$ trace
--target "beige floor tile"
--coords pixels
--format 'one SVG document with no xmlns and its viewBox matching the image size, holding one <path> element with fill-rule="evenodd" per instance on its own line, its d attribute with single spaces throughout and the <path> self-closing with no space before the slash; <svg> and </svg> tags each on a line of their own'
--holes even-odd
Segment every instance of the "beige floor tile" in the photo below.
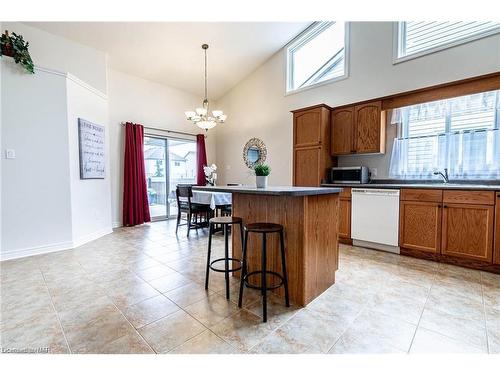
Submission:
<svg viewBox="0 0 500 375">
<path fill-rule="evenodd" d="M 272 332 L 269 325 L 265 323 L 262 323 L 262 318 L 244 309 L 242 309 L 235 314 L 230 316 L 211 328 L 213 332 L 234 347 L 242 351 L 248 351 Z"/>
<path fill-rule="evenodd" d="M 495 274 L 487 272 L 481 272 L 481 283 L 486 286 L 494 288 L 500 288 L 500 274 Z"/>
<path fill-rule="evenodd" d="M 324 317 L 324 319 L 335 321 L 340 320 L 349 324 L 356 318 L 372 297 L 366 299 L 358 298 L 355 299 L 342 295 L 328 293 L 324 293 L 307 305 L 306 309 L 317 313 Z"/>
<path fill-rule="evenodd" d="M 77 353 L 102 353 L 104 347 L 109 343 L 123 336 L 135 333 L 134 329 L 118 310 L 106 315 L 100 319 L 96 320 L 86 321 L 79 325 L 72 325 L 69 327 L 64 327 L 65 334 L 72 352 Z"/>
<path fill-rule="evenodd" d="M 183 311 L 178 311 L 163 318 L 155 322 L 138 329 L 140 334 L 157 353 L 165 353 L 184 343 L 188 340 L 206 330 L 206 329 L 203 325 Z"/>
<path fill-rule="evenodd" d="M 140 302 L 147 299 L 161 295 L 158 291 L 146 282 L 136 283 L 126 287 L 126 288 L 113 289 L 107 290 L 108 295 L 116 306 L 122 310 L 123 310 L 130 306 Z"/>
<path fill-rule="evenodd" d="M 380 312 L 392 317 L 417 325 L 424 309 L 426 297 L 422 298 L 419 294 L 409 289 L 407 293 L 400 290 L 394 291 L 387 289 L 380 292 L 369 302 L 368 309 Z"/>
<path fill-rule="evenodd" d="M 469 354 L 484 353 L 486 352 L 472 345 L 448 337 L 419 327 L 417 331 L 409 353 L 420 353 L 424 354 L 437 353 L 460 353 Z"/>
<path fill-rule="evenodd" d="M 488 339 L 489 352 L 491 353 L 500 354 L 500 310 L 495 309 L 487 307 L 486 309 L 486 323 Z"/>
<path fill-rule="evenodd" d="M 238 306 L 234 303 L 217 294 L 212 294 L 204 298 L 199 301 L 184 308 L 189 314 L 208 327 L 215 325 L 229 316 L 239 311 Z"/>
<path fill-rule="evenodd" d="M 295 306 L 291 303 L 289 307 L 286 306 L 284 298 L 273 293 L 269 293 L 267 297 L 267 322 L 273 330 L 281 326 L 288 321 L 299 311 L 299 307 Z M 250 311 L 256 315 L 263 317 L 262 297 L 252 304 L 245 308 Z"/>
<path fill-rule="evenodd" d="M 154 354 L 154 352 L 151 348 L 140 335 L 135 332 L 121 337 L 104 345 L 100 350 L 101 355 L 102 354 Z"/>
<path fill-rule="evenodd" d="M 159 295 L 145 300 L 131 306 L 124 310 L 123 313 L 128 320 L 135 328 L 139 328 L 180 310 L 179 307 L 163 295 Z"/>
<path fill-rule="evenodd" d="M 466 295 L 456 292 L 432 287 L 426 305 L 430 309 L 443 311 L 449 314 L 459 316 L 457 317 L 462 317 L 474 319 L 484 314 L 484 310 L 483 303 L 475 299 L 471 299 Z"/>
<path fill-rule="evenodd" d="M 483 286 L 483 297 L 485 306 L 496 309 L 500 310 L 500 287 L 486 286 L 487 285 Z"/>
<path fill-rule="evenodd" d="M 330 349 L 348 327 L 350 323 L 340 318 L 326 319 L 324 315 L 305 309 L 300 311 L 291 319 L 278 329 L 278 334 L 288 342 L 299 342 L 310 349 L 311 351 L 325 353 Z"/>
<path fill-rule="evenodd" d="M 155 279 L 149 282 L 151 286 L 152 286 L 160 292 L 162 293 L 166 293 L 177 288 L 191 283 L 192 281 L 187 278 L 179 273 L 173 273 L 168 275 Z"/>
<path fill-rule="evenodd" d="M 147 281 L 151 281 L 159 278 L 165 276 L 175 273 L 177 272 L 167 266 L 161 265 L 157 265 L 155 266 L 146 268 L 135 271 L 136 274 L 144 280 Z"/>
<path fill-rule="evenodd" d="M 365 338 L 353 332 L 348 331 L 348 332 L 341 336 L 339 339 L 329 351 L 330 354 L 403 354 L 407 352 L 390 345 L 386 340 L 379 340 L 375 337 Z"/>
<path fill-rule="evenodd" d="M 207 330 L 199 335 L 192 338 L 180 346 L 169 352 L 169 354 L 237 354 L 241 353 L 241 352 L 224 341 L 210 331 Z"/>
<path fill-rule="evenodd" d="M 189 284 L 185 285 L 178 288 L 165 293 L 165 297 L 166 296 L 176 304 L 183 308 L 184 308 L 201 300 L 206 299 L 210 295 L 214 293 L 209 290 L 205 290 L 201 284 L 193 283 Z"/>
<path fill-rule="evenodd" d="M 361 347 L 372 347 L 379 344 L 382 347 L 391 347 L 405 352 L 409 350 L 412 339 L 416 330 L 416 326 L 407 322 L 385 314 L 372 310 L 365 310 L 359 315 L 349 327 L 345 334 L 345 341 L 354 342 Z"/>
<path fill-rule="evenodd" d="M 423 313 L 419 325 L 421 327 L 460 341 L 466 342 L 483 349 L 487 351 L 487 344 L 486 327 L 484 318 L 480 316 L 476 319 L 470 319 L 448 314 L 442 311 L 426 308 Z"/>
<path fill-rule="evenodd" d="M 312 347 L 303 342 L 301 339 L 290 335 L 285 331 L 279 329 L 273 332 L 251 350 L 252 353 L 261 354 L 320 354 L 321 352 L 318 348 Z"/>
</svg>

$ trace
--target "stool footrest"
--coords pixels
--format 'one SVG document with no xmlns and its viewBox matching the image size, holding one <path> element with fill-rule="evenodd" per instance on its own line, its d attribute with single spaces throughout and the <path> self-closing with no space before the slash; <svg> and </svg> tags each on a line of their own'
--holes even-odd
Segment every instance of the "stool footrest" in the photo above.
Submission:
<svg viewBox="0 0 500 375">
<path fill-rule="evenodd" d="M 260 271 L 254 271 L 249 273 L 244 276 L 244 282 L 246 286 L 250 288 L 255 289 L 261 290 L 263 286 L 251 284 L 248 280 L 249 277 L 255 275 L 260 275 L 264 272 L 259 270 Z M 266 286 L 267 291 L 268 290 L 272 290 L 277 289 L 283 285 L 284 283 L 284 279 L 282 275 L 276 272 L 272 271 L 266 271 L 266 274 L 269 274 L 277 277 L 280 279 L 280 283 L 276 285 Z"/>
<path fill-rule="evenodd" d="M 230 272 L 234 272 L 242 269 L 241 268 L 242 261 L 240 259 L 234 258 L 227 258 L 229 262 L 230 261 L 234 261 L 239 263 L 240 265 L 239 267 L 232 269 L 227 270 L 227 272 L 225 269 L 221 269 L 213 267 L 213 264 L 219 262 L 224 261 L 227 259 L 225 258 L 219 258 L 212 261 L 211 262 L 209 268 L 210 266 L 210 269 L 216 272 L 223 272 L 221 273 Z"/>
</svg>

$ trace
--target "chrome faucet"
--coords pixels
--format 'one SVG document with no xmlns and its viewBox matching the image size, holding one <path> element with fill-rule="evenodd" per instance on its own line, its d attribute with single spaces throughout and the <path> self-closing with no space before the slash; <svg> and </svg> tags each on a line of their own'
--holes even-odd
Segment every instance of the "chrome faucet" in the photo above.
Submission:
<svg viewBox="0 0 500 375">
<path fill-rule="evenodd" d="M 438 171 L 434 172 L 434 175 L 439 175 L 443 178 L 444 182 L 444 183 L 448 183 L 449 181 L 448 173 L 448 169 L 446 168 L 444 168 L 444 173 L 440 171 Z"/>
</svg>

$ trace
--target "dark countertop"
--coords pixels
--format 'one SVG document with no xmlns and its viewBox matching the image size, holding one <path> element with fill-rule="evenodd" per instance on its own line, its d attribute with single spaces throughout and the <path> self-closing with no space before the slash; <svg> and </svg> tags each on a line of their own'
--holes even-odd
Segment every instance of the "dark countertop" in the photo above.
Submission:
<svg viewBox="0 0 500 375">
<path fill-rule="evenodd" d="M 500 184 L 481 184 L 459 183 L 417 183 L 393 182 L 387 183 L 375 182 L 377 183 L 359 184 L 322 184 L 323 187 L 341 187 L 364 188 L 371 188 L 396 189 L 407 188 L 430 189 L 464 190 L 496 190 L 500 191 Z"/>
<path fill-rule="evenodd" d="M 333 187 L 306 187 L 284 186 L 270 186 L 266 188 L 258 188 L 251 186 L 193 186 L 191 189 L 201 191 L 221 192 L 230 193 L 238 193 L 262 195 L 292 196 L 306 196 L 313 195 L 336 194 L 341 192 L 343 188 Z"/>
</svg>

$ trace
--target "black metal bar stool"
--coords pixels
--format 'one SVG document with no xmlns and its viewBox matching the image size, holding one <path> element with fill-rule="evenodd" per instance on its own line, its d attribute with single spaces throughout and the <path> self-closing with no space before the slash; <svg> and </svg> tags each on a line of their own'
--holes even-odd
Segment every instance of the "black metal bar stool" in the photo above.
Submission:
<svg viewBox="0 0 500 375">
<path fill-rule="evenodd" d="M 221 272 L 225 273 L 226 294 L 226 298 L 230 299 L 229 278 L 229 273 L 237 271 L 241 269 L 241 260 L 233 257 L 229 257 L 229 225 L 239 224 L 240 228 L 240 232 L 242 244 L 243 244 L 243 226 L 241 217 L 229 216 L 224 216 L 222 217 L 214 217 L 209 220 L 209 232 L 208 251 L 206 271 L 205 289 L 208 289 L 209 279 L 209 271 L 212 270 L 216 272 Z M 225 256 L 211 261 L 212 236 L 215 230 L 216 225 L 221 225 L 223 228 L 225 244 Z M 214 263 L 225 261 L 224 269 L 214 268 Z M 229 261 L 238 262 L 240 267 L 233 268 L 229 268 Z"/>
<path fill-rule="evenodd" d="M 243 245 L 243 252 L 242 256 L 243 260 L 240 285 L 238 306 L 242 308 L 243 290 L 244 286 L 255 289 L 260 289 L 263 297 L 262 306 L 263 304 L 263 321 L 267 322 L 267 291 L 276 289 L 284 285 L 285 293 L 285 297 L 286 307 L 290 306 L 289 302 L 288 283 L 286 267 L 284 235 L 284 230 L 283 225 L 271 223 L 253 223 L 245 226 L 244 230 L 245 234 Z M 261 269 L 248 273 L 247 266 L 247 254 L 248 236 L 249 232 L 262 233 L 261 264 Z M 282 274 L 273 271 L 267 270 L 267 234 L 279 233 L 280 243 Z M 267 286 L 267 274 L 274 275 L 280 279 L 280 283 L 275 285 Z M 255 285 L 249 283 L 248 278 L 253 275 L 257 275 L 261 274 L 261 286 Z"/>
</svg>

